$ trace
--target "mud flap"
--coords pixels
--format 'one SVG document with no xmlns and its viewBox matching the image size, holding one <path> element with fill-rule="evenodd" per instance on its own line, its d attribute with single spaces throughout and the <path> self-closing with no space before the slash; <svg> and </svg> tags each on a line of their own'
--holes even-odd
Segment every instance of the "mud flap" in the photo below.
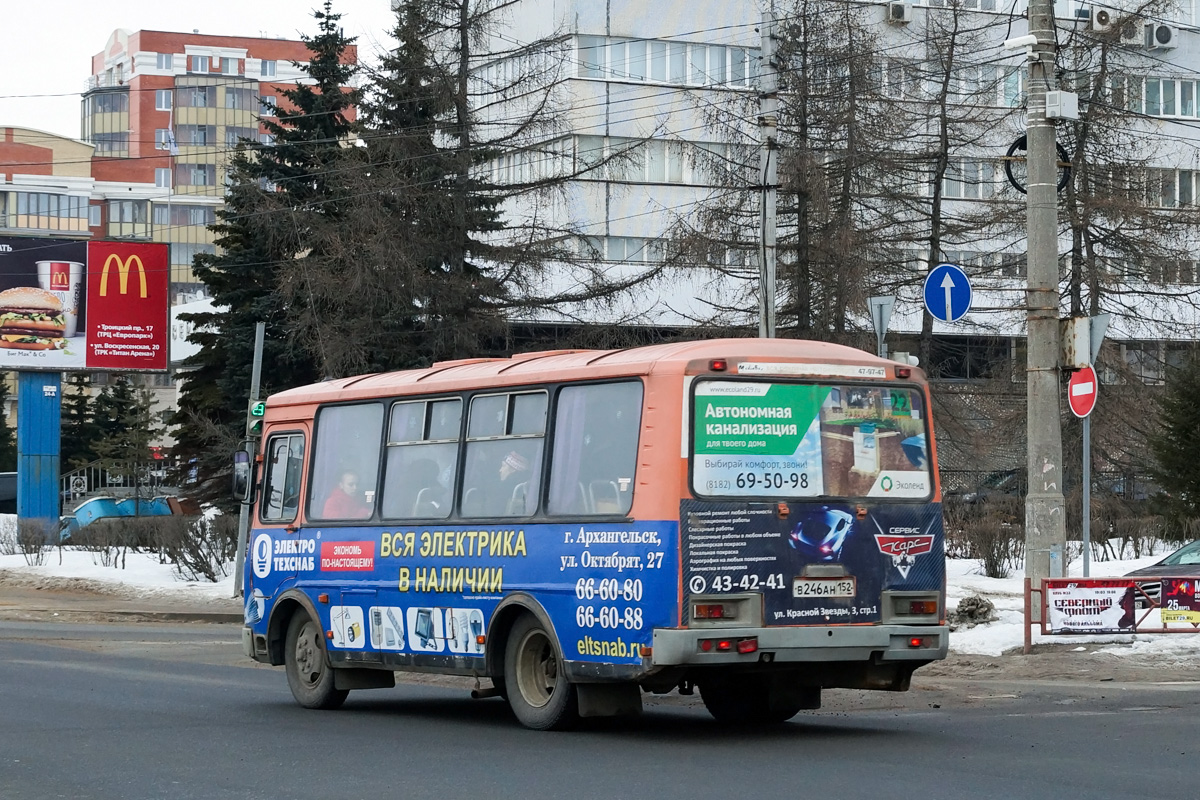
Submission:
<svg viewBox="0 0 1200 800">
<path fill-rule="evenodd" d="M 334 684 L 335 689 L 342 690 L 384 688 L 393 688 L 395 684 L 395 673 L 389 670 L 350 668 L 337 668 L 333 670 Z"/>
<path fill-rule="evenodd" d="M 637 684 L 626 683 L 616 684 L 583 683 L 575 685 L 578 701 L 579 717 L 600 717 L 633 716 L 640 714 L 642 710 L 641 689 Z"/>
</svg>

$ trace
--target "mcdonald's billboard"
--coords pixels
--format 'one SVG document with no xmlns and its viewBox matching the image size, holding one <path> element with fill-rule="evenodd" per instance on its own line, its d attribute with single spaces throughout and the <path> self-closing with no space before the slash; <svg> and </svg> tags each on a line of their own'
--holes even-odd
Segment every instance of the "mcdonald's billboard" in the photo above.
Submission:
<svg viewBox="0 0 1200 800">
<path fill-rule="evenodd" d="M 169 326 L 169 272 L 167 244 L 43 239 L 0 237 L 0 370 L 45 370 L 164 371 L 168 368 Z"/>
</svg>

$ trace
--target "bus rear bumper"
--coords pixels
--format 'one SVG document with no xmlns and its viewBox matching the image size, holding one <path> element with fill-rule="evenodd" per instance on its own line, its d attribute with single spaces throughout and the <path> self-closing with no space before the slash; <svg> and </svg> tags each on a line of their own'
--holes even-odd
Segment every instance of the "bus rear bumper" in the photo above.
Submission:
<svg viewBox="0 0 1200 800">
<path fill-rule="evenodd" d="M 654 666 L 695 666 L 769 663 L 834 662 L 927 662 L 946 658 L 948 648 L 948 627 L 943 625 L 879 625 L 875 626 L 781 627 L 680 629 L 654 629 L 651 661 Z M 744 642 L 748 652 L 738 652 L 738 644 Z"/>
</svg>

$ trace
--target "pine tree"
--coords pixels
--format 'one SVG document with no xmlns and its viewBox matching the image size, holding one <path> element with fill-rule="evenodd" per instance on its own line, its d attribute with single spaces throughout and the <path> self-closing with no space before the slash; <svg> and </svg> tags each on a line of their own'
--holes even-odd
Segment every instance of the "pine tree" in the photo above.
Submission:
<svg viewBox="0 0 1200 800">
<path fill-rule="evenodd" d="M 134 386 L 128 375 L 117 375 L 95 399 L 95 422 L 101 433 L 94 446 L 97 457 L 106 464 L 109 472 L 131 478 L 135 477 L 134 465 L 144 465 L 154 459 L 152 444 L 162 438 L 164 430 L 153 412 L 153 393 L 143 387 Z"/>
<path fill-rule="evenodd" d="M 281 93 L 288 103 L 275 107 L 263 123 L 275 142 L 268 146 L 241 144 L 229 167 L 230 188 L 214 229 L 219 254 L 198 256 L 195 272 L 207 289 L 215 310 L 181 317 L 195 326 L 190 338 L 201 350 L 184 362 L 174 453 L 191 481 L 187 492 L 198 500 L 228 504 L 229 455 L 243 435 L 252 368 L 255 323 L 266 324 L 262 395 L 318 380 L 320 375 L 309 352 L 292 344 L 282 288 L 304 267 L 298 255 L 313 249 L 304 238 L 305 216 L 330 216 L 336 209 L 327 199 L 331 166 L 354 128 L 352 111 L 359 94 L 349 85 L 357 66 L 345 63 L 350 40 L 342 35 L 329 1 L 317 13 L 318 35 L 303 37 L 312 55 L 309 62 L 296 64 L 314 83 Z"/>
<path fill-rule="evenodd" d="M 87 374 L 76 372 L 68 376 L 62 399 L 60 464 L 63 473 L 83 466 L 96 459 L 95 445 L 101 432 L 94 418 L 94 403 Z"/>
<path fill-rule="evenodd" d="M 330 204 L 295 214 L 309 250 L 283 288 L 294 325 L 294 339 L 307 345 L 328 377 L 424 365 L 432 361 L 503 353 L 511 348 L 513 321 L 596 313 L 593 308 L 653 275 L 653 269 L 620 283 L 577 246 L 583 237 L 566 223 L 555 222 L 551 204 L 578 173 L 563 149 L 561 75 L 568 53 L 561 38 L 548 38 L 504 52 L 475 53 L 511 3 L 501 0 L 403 0 L 397 4 L 396 47 L 385 56 L 364 97 L 360 147 L 346 148 L 329 174 Z M 496 180 L 500 163 L 522 165 L 506 181 Z"/>
<path fill-rule="evenodd" d="M 0 373 L 0 472 L 9 472 L 16 471 L 18 458 L 16 435 L 15 428 L 10 427 L 6 412 L 8 399 L 10 395 L 7 381 L 8 373 Z"/>
<path fill-rule="evenodd" d="M 1169 497 L 1168 512 L 1177 519 L 1200 519 L 1200 460 L 1195 456 L 1200 450 L 1200 356 L 1193 355 L 1188 364 L 1171 371 L 1168 376 L 1165 389 L 1158 402 L 1158 417 L 1161 424 L 1157 432 L 1148 438 L 1156 463 L 1153 469 L 1154 479 Z"/>
</svg>

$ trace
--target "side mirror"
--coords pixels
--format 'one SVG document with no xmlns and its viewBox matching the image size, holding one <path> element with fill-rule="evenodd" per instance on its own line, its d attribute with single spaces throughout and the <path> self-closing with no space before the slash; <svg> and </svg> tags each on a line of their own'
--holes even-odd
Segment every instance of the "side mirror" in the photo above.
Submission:
<svg viewBox="0 0 1200 800">
<path fill-rule="evenodd" d="M 234 452 L 233 457 L 232 484 L 232 494 L 235 499 L 243 503 L 252 503 L 254 498 L 253 469 L 253 462 L 252 455 L 249 449 L 251 443 L 246 443 L 243 448 Z"/>
</svg>

